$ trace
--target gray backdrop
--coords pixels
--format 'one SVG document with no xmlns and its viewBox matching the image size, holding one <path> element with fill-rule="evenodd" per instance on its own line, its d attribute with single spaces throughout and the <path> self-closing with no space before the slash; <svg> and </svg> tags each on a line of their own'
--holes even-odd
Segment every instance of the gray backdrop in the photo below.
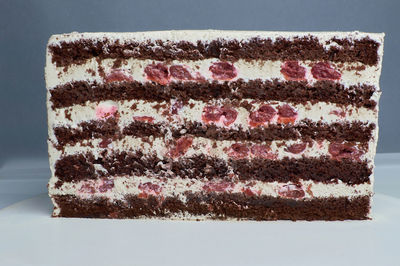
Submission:
<svg viewBox="0 0 400 266">
<path fill-rule="evenodd" d="M 356 30 L 372 32 L 386 32 L 385 51 L 381 81 L 383 93 L 381 100 L 380 123 L 380 136 L 378 152 L 400 152 L 399 132 L 400 128 L 400 91 L 398 87 L 400 72 L 400 59 L 398 50 L 400 38 L 399 21 L 400 1 L 353 1 L 337 0 L 333 1 L 299 0 L 250 1 L 240 0 L 155 1 L 151 0 L 144 1 L 114 0 L 90 1 L 81 0 L 31 1 L 0 0 L 0 114 L 1 118 L 0 133 L 0 163 L 7 159 L 24 156 L 46 157 L 47 153 L 46 139 L 47 135 L 45 99 L 44 67 L 45 61 L 45 49 L 48 38 L 53 34 L 75 31 L 135 31 L 179 29 L 216 29 L 305 31 Z"/>
</svg>

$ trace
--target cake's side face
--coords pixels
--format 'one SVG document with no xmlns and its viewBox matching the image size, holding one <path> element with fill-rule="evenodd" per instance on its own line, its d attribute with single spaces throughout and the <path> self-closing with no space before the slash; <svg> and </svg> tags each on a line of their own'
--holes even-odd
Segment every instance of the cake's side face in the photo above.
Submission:
<svg viewBox="0 0 400 266">
<path fill-rule="evenodd" d="M 370 199 L 373 194 L 374 162 L 378 133 L 379 76 L 381 71 L 384 35 L 355 32 L 324 32 L 318 33 L 213 31 L 209 30 L 130 33 L 76 33 L 51 36 L 47 49 L 46 77 L 49 132 L 49 153 L 52 176 L 49 183 L 49 194 L 55 206 L 53 216 L 70 217 L 137 218 L 158 217 L 176 219 L 331 220 L 368 219 L 370 211 Z"/>
</svg>

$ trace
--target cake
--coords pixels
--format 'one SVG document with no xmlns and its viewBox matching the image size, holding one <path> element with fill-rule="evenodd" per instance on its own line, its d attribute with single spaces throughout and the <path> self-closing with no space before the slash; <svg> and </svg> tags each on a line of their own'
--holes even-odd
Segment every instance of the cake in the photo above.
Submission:
<svg viewBox="0 0 400 266">
<path fill-rule="evenodd" d="M 47 188 L 54 205 L 53 217 L 120 218 L 150 218 L 196 220 L 218 219 L 241 220 L 369 220 L 374 178 L 374 159 L 378 137 L 378 103 L 380 95 L 379 80 L 382 62 L 384 34 L 355 32 L 274 32 L 201 30 L 197 31 L 169 31 L 126 33 L 76 33 L 53 35 L 48 42 L 45 72 L 47 93 L 49 162 L 52 174 Z"/>
</svg>

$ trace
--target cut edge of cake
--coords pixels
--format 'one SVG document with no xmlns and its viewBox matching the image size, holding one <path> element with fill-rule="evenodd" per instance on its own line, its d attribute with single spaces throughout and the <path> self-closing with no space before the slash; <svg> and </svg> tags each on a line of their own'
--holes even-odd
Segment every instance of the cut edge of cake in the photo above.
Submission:
<svg viewBox="0 0 400 266">
<path fill-rule="evenodd" d="M 75 33 L 51 36 L 48 44 L 46 66 L 47 103 L 49 123 L 49 152 L 52 177 L 49 183 L 49 192 L 55 206 L 63 206 L 65 212 L 55 209 L 54 216 L 119 218 L 150 217 L 205 219 L 280 219 L 303 220 L 324 219 L 333 220 L 368 218 L 374 178 L 374 158 L 378 136 L 378 106 L 380 94 L 379 77 L 382 64 L 384 34 L 353 32 L 246 32 L 205 30 L 126 33 Z M 285 54 L 282 61 L 261 49 L 254 60 L 246 49 L 263 44 L 272 49 L 278 49 L 275 43 L 286 44 L 296 40 L 298 47 L 313 45 L 322 60 L 314 59 L 308 52 L 300 55 Z M 321 167 L 325 164 L 333 168 L 321 176 L 306 175 L 305 168 L 284 172 L 287 176 L 281 177 L 262 166 L 279 167 L 280 163 L 291 169 L 302 158 L 305 166 Z M 351 204 L 346 197 L 328 197 L 343 184 L 342 192 L 351 187 L 355 188 L 348 194 L 358 200 Z M 309 102 L 304 98 L 313 86 L 331 93 L 327 99 L 315 94 Z M 81 38 L 84 38 L 94 54 L 103 53 L 96 58 L 82 52 Z M 342 168 L 357 177 L 330 180 Z M 174 177 L 188 186 L 187 190 L 172 191 Z M 313 191 L 312 184 L 317 187 L 326 183 L 326 197 L 313 198 L 324 189 Z M 307 111 L 318 109 L 330 111 L 321 119 Z M 134 191 L 133 198 L 124 198 L 124 184 Z M 211 94 L 208 98 L 192 91 L 202 83 L 201 89 Z M 207 162 L 196 169 L 195 174 L 186 171 L 193 163 Z M 271 92 L 260 96 L 256 88 L 276 88 Z M 376 52 L 375 64 L 365 56 L 374 48 Z M 355 216 L 351 209 L 361 205 L 362 214 Z M 367 195 L 356 192 L 363 184 L 367 187 Z M 178 205 L 182 207 L 183 216 L 173 214 Z M 326 134 L 313 134 L 311 129 L 326 130 Z M 226 93 L 221 95 L 212 95 L 210 88 Z M 353 54 L 356 49 L 369 50 L 364 54 Z M 161 143 L 157 149 L 150 147 L 149 142 Z M 128 100 L 112 93 L 126 93 Z M 280 88 L 287 98 L 276 96 Z M 154 77 L 152 73 L 165 74 L 166 68 L 166 77 Z M 299 95 L 290 94 L 292 87 L 299 91 Z M 68 51 L 73 54 L 64 58 L 59 56 Z M 119 44 L 132 50 L 122 52 Z M 260 121 L 269 115 L 274 114 L 268 121 Z M 119 161 L 119 158 L 130 158 L 130 162 Z M 103 206 L 96 211 L 93 206 Z M 146 134 L 153 134 L 149 141 Z M 348 132 L 347 137 L 339 132 Z M 286 208 L 288 213 L 279 213 Z"/>
</svg>

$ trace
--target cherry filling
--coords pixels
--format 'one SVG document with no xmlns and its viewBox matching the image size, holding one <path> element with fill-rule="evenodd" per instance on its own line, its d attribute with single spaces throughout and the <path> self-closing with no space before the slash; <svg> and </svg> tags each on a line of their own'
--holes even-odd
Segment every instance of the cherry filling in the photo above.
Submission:
<svg viewBox="0 0 400 266">
<path fill-rule="evenodd" d="M 287 184 L 289 185 L 284 185 L 279 188 L 278 193 L 281 197 L 298 199 L 301 198 L 305 197 L 305 193 L 301 186 L 297 184 Z"/>
<path fill-rule="evenodd" d="M 228 155 L 236 159 L 242 159 L 247 157 L 248 155 L 249 157 L 249 149 L 246 144 L 236 143 L 234 144 L 232 144 L 228 151 Z"/>
<path fill-rule="evenodd" d="M 152 182 L 147 182 L 143 184 L 139 184 L 138 188 L 142 191 L 138 196 L 140 198 L 147 198 L 150 196 L 157 196 L 162 192 L 162 188 L 159 185 L 151 183 Z"/>
<path fill-rule="evenodd" d="M 106 74 L 105 81 L 107 83 L 114 82 L 129 81 L 133 81 L 133 77 L 129 74 L 124 71 L 125 70 L 119 69 L 113 69 L 107 76 Z"/>
<path fill-rule="evenodd" d="M 225 181 L 218 181 L 220 182 L 212 181 L 208 181 L 203 187 L 203 189 L 207 192 L 224 192 L 228 191 L 229 192 L 233 190 L 235 185 L 233 183 Z"/>
<path fill-rule="evenodd" d="M 300 66 L 298 61 L 287 61 L 281 66 L 281 70 L 280 72 L 284 75 L 285 79 L 290 80 L 297 81 L 304 80 L 306 75 L 306 68 L 302 66 Z"/>
<path fill-rule="evenodd" d="M 220 62 L 214 62 L 209 68 L 212 74 L 213 79 L 220 80 L 230 80 L 236 77 L 237 75 L 237 71 L 233 64 L 228 62 L 222 61 Z"/>
<path fill-rule="evenodd" d="M 133 116 L 133 120 L 138 121 L 152 123 L 154 122 L 154 118 L 149 116 Z"/>
<path fill-rule="evenodd" d="M 329 146 L 328 150 L 332 157 L 339 160 L 345 158 L 357 160 L 359 160 L 361 155 L 362 155 L 362 152 L 357 149 L 354 145 L 347 143 L 331 143 Z"/>
<path fill-rule="evenodd" d="M 287 124 L 290 123 L 294 123 L 297 117 L 297 113 L 294 108 L 287 104 L 278 107 L 278 122 L 281 123 Z"/>
<path fill-rule="evenodd" d="M 160 63 L 156 64 L 151 64 L 145 67 L 144 71 L 146 75 L 147 79 L 158 83 L 162 85 L 166 85 L 169 81 L 169 73 L 168 68 L 164 65 Z"/>
<path fill-rule="evenodd" d="M 171 77 L 177 80 L 187 81 L 194 80 L 200 82 L 201 82 L 205 81 L 205 78 L 198 72 L 192 73 L 189 67 L 188 66 L 180 65 L 174 65 L 170 66 L 169 70 Z"/>
<path fill-rule="evenodd" d="M 241 189 L 243 193 L 247 196 L 251 196 L 249 197 L 257 195 L 259 196 L 261 194 L 261 190 L 255 190 L 249 187 L 245 187 Z"/>
<path fill-rule="evenodd" d="M 307 147 L 307 143 L 301 143 L 299 144 L 294 144 L 289 146 L 285 149 L 286 151 L 294 154 L 298 154 L 303 152 L 306 148 Z"/>
<path fill-rule="evenodd" d="M 229 126 L 231 124 L 236 120 L 238 113 L 237 111 L 231 108 L 223 106 L 224 107 L 210 106 L 206 106 L 203 108 L 202 119 L 205 123 L 209 123 L 213 122 L 216 123 L 222 120 L 222 122 L 225 126 Z"/>
<path fill-rule="evenodd" d="M 221 109 L 222 113 L 223 120 L 223 124 L 226 126 L 228 126 L 234 122 L 236 120 L 238 113 L 237 111 L 231 108 L 223 106 Z"/>
<path fill-rule="evenodd" d="M 207 123 L 214 122 L 218 122 L 223 114 L 223 112 L 220 107 L 214 106 L 205 106 L 203 109 L 202 116 L 202 120 Z"/>
<path fill-rule="evenodd" d="M 171 148 L 169 152 L 169 156 L 175 158 L 182 156 L 186 153 L 191 146 L 193 142 L 193 138 L 189 136 L 183 136 L 177 140 L 173 148 Z"/>
<path fill-rule="evenodd" d="M 250 149 L 251 153 L 253 156 L 262 158 L 266 159 L 270 159 L 272 160 L 277 158 L 277 155 L 271 152 L 271 148 L 267 145 L 253 145 Z"/>
<path fill-rule="evenodd" d="M 314 78 L 320 80 L 338 80 L 341 78 L 341 74 L 330 65 L 329 63 L 325 62 L 318 62 L 312 67 L 311 72 Z"/>
<path fill-rule="evenodd" d="M 277 113 L 275 109 L 269 105 L 262 105 L 258 110 L 250 113 L 249 118 L 250 122 L 249 122 L 252 127 L 253 125 L 253 127 L 265 124 L 267 122 L 271 121 L 276 114 Z"/>
<path fill-rule="evenodd" d="M 181 65 L 174 65 L 170 66 L 169 70 L 172 77 L 179 80 L 192 80 L 194 79 L 189 70 L 185 66 Z"/>
</svg>

